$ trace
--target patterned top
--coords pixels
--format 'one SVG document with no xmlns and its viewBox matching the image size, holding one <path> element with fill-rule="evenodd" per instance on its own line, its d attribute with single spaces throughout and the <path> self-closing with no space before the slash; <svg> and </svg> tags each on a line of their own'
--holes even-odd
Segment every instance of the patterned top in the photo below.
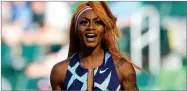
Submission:
<svg viewBox="0 0 187 91">
<path fill-rule="evenodd" d="M 120 90 L 121 88 L 120 82 L 117 74 L 113 60 L 111 55 L 108 51 L 104 51 L 104 59 L 102 64 L 98 67 L 94 69 L 94 76 L 93 80 L 94 82 L 93 86 L 93 90 Z M 78 56 L 78 53 L 75 53 L 71 58 L 68 67 L 65 80 L 64 81 L 64 85 L 65 89 L 70 90 L 87 90 L 87 77 L 88 69 L 84 68 L 80 65 L 80 60 Z"/>
</svg>

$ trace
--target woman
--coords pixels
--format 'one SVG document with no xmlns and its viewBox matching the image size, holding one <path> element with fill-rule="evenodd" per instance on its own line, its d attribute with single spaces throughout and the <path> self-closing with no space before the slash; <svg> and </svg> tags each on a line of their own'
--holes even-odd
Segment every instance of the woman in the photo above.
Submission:
<svg viewBox="0 0 187 91">
<path fill-rule="evenodd" d="M 67 59 L 55 65 L 52 70 L 50 78 L 51 82 L 52 89 L 55 90 L 111 90 L 138 90 L 136 82 L 136 74 L 134 69 L 132 65 L 139 69 L 141 69 L 134 64 L 120 53 L 117 48 L 115 44 L 116 44 L 116 38 L 119 37 L 119 31 L 116 25 L 116 17 L 114 17 L 108 6 L 104 1 L 99 2 L 90 2 L 80 5 L 77 10 L 73 16 L 71 23 L 70 30 L 70 45 L 68 57 Z"/>
</svg>

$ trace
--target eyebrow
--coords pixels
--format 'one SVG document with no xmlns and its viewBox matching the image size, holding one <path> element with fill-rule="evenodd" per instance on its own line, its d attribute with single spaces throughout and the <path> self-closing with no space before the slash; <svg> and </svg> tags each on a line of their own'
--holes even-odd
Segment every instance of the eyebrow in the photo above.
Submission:
<svg viewBox="0 0 187 91">
<path fill-rule="evenodd" d="M 82 17 L 83 19 L 90 20 L 90 19 L 86 17 Z M 92 20 L 95 20 L 100 19 L 97 17 Z"/>
</svg>

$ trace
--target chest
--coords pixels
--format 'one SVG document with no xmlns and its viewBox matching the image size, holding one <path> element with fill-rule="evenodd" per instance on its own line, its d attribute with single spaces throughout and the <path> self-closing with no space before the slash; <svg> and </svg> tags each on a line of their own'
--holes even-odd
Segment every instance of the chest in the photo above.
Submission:
<svg viewBox="0 0 187 91">
<path fill-rule="evenodd" d="M 115 68 L 107 67 L 108 66 L 104 67 L 99 67 L 93 70 L 93 74 L 91 75 L 87 72 L 89 71 L 83 68 L 79 65 L 78 64 L 76 68 L 74 71 L 72 67 L 68 67 L 67 77 L 66 82 L 67 82 L 66 87 L 69 90 L 87 90 L 90 84 L 92 84 L 92 89 L 95 90 L 119 90 L 121 87 L 117 72 L 116 72 Z M 91 79 L 91 83 L 89 82 Z"/>
</svg>

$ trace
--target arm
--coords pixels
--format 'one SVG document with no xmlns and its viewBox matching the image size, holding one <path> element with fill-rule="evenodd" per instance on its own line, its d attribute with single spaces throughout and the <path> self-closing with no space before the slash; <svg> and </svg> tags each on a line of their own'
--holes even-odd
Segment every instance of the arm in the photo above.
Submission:
<svg viewBox="0 0 187 91">
<path fill-rule="evenodd" d="M 63 89 L 60 85 L 62 81 L 61 77 L 60 79 L 60 74 L 58 70 L 58 65 L 55 65 L 52 70 L 51 72 L 50 79 L 52 90 L 62 90 Z"/>
<path fill-rule="evenodd" d="M 138 87 L 136 83 L 136 73 L 131 63 L 128 62 L 124 60 L 120 60 L 116 65 L 117 69 L 118 68 L 121 75 L 122 80 L 121 78 L 121 84 L 124 89 L 128 91 L 139 91 Z"/>
<path fill-rule="evenodd" d="M 125 88 L 125 90 L 129 91 L 129 90 L 133 91 L 131 90 L 136 91 L 138 91 L 139 90 L 136 83 L 136 73 L 131 73 L 126 77 L 125 78 L 122 82 L 123 88 Z"/>
<path fill-rule="evenodd" d="M 63 90 L 66 88 L 63 87 L 63 83 L 65 79 L 67 68 L 69 63 L 68 58 L 67 60 L 57 63 L 53 68 L 51 72 L 50 79 L 52 90 Z"/>
</svg>

